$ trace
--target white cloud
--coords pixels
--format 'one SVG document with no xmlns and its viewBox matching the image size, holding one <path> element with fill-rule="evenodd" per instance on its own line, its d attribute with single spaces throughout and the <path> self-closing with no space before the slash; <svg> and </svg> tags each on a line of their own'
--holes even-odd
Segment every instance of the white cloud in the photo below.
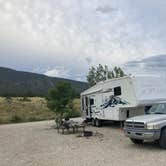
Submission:
<svg viewBox="0 0 166 166">
<path fill-rule="evenodd" d="M 165 45 L 166 37 L 165 31 L 166 25 L 164 20 L 166 19 L 166 13 L 163 1 L 146 0 L 136 0 L 131 2 L 131 0 L 101 0 L 82 0 L 65 0 L 61 1 L 57 0 L 37 0 L 33 1 L 27 0 L 0 0 L 0 52 L 1 60 L 0 65 L 6 65 L 15 67 L 21 69 L 25 66 L 29 71 L 40 66 L 42 72 L 49 67 L 51 68 L 48 74 L 55 75 L 63 75 L 62 70 L 61 72 L 54 66 L 65 66 L 65 70 L 70 71 L 70 74 L 64 74 L 65 77 L 76 78 L 80 72 L 83 78 L 88 69 L 88 65 L 96 65 L 100 63 L 110 65 L 120 65 L 130 60 L 137 60 L 157 54 L 165 53 L 166 49 Z M 8 59 L 11 59 L 10 63 Z"/>
<path fill-rule="evenodd" d="M 131 61 L 129 62 L 124 65 L 123 66 L 123 67 L 128 74 L 131 73 L 129 74 L 138 75 L 164 75 L 165 77 L 166 73 L 166 55 L 157 55 L 159 56 L 154 56 L 140 60 L 141 61 Z"/>
<path fill-rule="evenodd" d="M 56 67 L 58 68 L 48 69 L 44 74 L 48 76 L 55 77 L 66 78 L 70 76 L 69 71 L 67 70 L 65 70 L 65 68 L 60 67 Z"/>
</svg>

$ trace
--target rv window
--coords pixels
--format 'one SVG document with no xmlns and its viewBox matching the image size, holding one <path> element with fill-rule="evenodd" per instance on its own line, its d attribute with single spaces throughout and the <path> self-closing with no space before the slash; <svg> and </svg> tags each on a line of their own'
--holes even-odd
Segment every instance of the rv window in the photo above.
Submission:
<svg viewBox="0 0 166 166">
<path fill-rule="evenodd" d="M 94 105 L 94 99 L 90 99 L 90 105 Z"/>
<path fill-rule="evenodd" d="M 114 90 L 114 96 L 118 96 L 121 95 L 121 87 L 119 86 L 120 87 L 115 87 Z"/>
</svg>

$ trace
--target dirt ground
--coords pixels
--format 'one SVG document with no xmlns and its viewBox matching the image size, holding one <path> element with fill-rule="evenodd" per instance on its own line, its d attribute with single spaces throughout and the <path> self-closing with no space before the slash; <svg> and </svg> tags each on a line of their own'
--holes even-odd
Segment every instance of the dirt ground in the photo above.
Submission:
<svg viewBox="0 0 166 166">
<path fill-rule="evenodd" d="M 159 148 L 158 144 L 152 143 L 145 143 L 142 145 L 135 145 L 131 143 L 129 139 L 125 137 L 122 130 L 117 125 L 113 125 L 107 126 L 101 128 L 87 127 L 86 130 L 94 132 L 95 136 L 89 138 L 81 137 L 77 137 L 78 134 L 62 135 L 57 133 L 53 126 L 54 126 L 54 121 L 45 121 L 41 122 L 37 122 L 17 124 L 7 125 L 0 125 L 0 166 L 103 166 L 157 166 L 166 166 L 166 151 Z"/>
</svg>

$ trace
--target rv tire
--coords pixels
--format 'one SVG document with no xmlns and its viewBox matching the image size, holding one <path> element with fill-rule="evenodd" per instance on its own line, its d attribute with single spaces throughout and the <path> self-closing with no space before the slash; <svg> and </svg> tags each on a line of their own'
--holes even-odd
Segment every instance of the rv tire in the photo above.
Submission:
<svg viewBox="0 0 166 166">
<path fill-rule="evenodd" d="M 94 118 L 92 118 L 92 126 L 96 126 L 96 123 Z"/>
<path fill-rule="evenodd" d="M 97 127 L 101 127 L 101 120 L 100 120 L 96 118 L 95 121 L 95 123 Z"/>
</svg>

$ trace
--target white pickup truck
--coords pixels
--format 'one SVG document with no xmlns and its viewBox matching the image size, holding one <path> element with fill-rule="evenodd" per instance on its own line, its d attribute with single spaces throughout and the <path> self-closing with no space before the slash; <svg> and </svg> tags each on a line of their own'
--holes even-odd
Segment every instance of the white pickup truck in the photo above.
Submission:
<svg viewBox="0 0 166 166">
<path fill-rule="evenodd" d="M 148 110 L 147 115 L 138 116 L 127 119 L 124 126 L 125 135 L 131 139 L 131 141 L 135 143 L 135 144 L 139 144 L 143 143 L 144 140 L 153 141 L 157 141 L 161 147 L 162 148 L 166 149 L 166 104 L 158 104 L 153 106 Z"/>
</svg>

